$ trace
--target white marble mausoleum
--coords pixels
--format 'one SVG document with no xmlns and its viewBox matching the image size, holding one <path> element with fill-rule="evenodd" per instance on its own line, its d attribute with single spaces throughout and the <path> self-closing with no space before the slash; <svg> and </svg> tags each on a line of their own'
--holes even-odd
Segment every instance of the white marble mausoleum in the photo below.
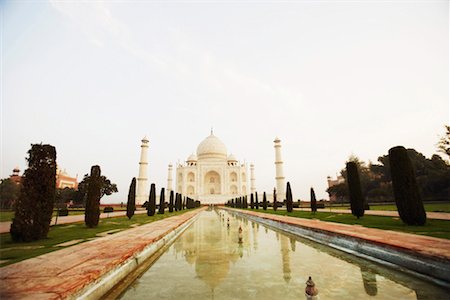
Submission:
<svg viewBox="0 0 450 300">
<path fill-rule="evenodd" d="M 251 191 L 248 187 L 248 182 L 249 178 L 247 169 L 247 164 L 239 162 L 232 154 L 228 154 L 225 144 L 217 137 L 212 133 L 200 143 L 197 148 L 197 153 L 189 156 L 184 164 L 177 164 L 175 177 L 176 179 L 175 191 L 182 194 L 205 203 L 223 203 L 233 198 L 249 194 Z M 252 175 L 252 190 L 254 187 L 254 180 Z M 251 165 L 251 170 L 253 174 L 253 165 Z"/>
</svg>

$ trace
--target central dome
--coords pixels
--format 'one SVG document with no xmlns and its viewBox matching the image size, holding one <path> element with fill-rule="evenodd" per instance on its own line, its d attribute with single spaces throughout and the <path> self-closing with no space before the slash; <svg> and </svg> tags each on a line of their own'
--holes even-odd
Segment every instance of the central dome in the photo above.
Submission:
<svg viewBox="0 0 450 300">
<path fill-rule="evenodd" d="M 211 135 L 206 138 L 198 145 L 197 150 L 197 155 L 198 159 L 207 158 L 212 158 L 227 159 L 227 150 L 225 144 L 218 138 L 212 133 L 211 134 Z"/>
</svg>

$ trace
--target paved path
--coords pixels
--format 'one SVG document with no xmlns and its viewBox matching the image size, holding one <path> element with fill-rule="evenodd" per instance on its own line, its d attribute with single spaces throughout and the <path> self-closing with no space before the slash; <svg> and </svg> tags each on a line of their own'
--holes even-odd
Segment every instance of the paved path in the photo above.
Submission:
<svg viewBox="0 0 450 300">
<path fill-rule="evenodd" d="M 182 214 L 124 231 L 108 236 L 49 253 L 0 268 L 0 281 L 1 285 L 0 294 L 0 299 L 63 299 L 73 295 L 129 259 L 149 245 L 157 241 L 202 211 L 202 208 Z"/>
<path fill-rule="evenodd" d="M 81 214 L 77 215 L 73 215 L 58 217 L 57 224 L 64 224 L 80 222 L 84 222 L 84 214 Z M 120 216 L 124 216 L 126 215 L 126 211 L 116 211 L 118 212 L 106 213 L 102 213 L 100 214 L 100 218 L 116 217 Z M 7 222 L 0 222 L 0 233 L 5 233 L 10 231 L 11 222 L 9 221 Z M 135 214 L 139 214 L 146 213 L 146 210 L 137 210 L 136 209 Z M 51 226 L 53 226 L 54 225 L 56 221 L 56 217 L 52 218 Z"/>
<path fill-rule="evenodd" d="M 357 225 L 351 225 L 329 222 L 277 215 L 244 210 L 236 210 L 243 213 L 256 216 L 261 218 L 273 220 L 288 224 L 331 232 L 336 234 L 340 234 L 366 240 L 375 243 L 389 246 L 403 250 L 414 251 L 423 255 L 441 259 L 450 260 L 450 240 L 412 234 L 364 227 Z M 230 207 L 225 209 L 235 210 Z"/>
</svg>

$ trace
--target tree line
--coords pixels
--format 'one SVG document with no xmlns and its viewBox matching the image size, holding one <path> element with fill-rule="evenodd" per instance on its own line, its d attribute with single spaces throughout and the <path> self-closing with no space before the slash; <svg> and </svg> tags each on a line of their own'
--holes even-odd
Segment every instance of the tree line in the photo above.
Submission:
<svg viewBox="0 0 450 300">
<path fill-rule="evenodd" d="M 10 231 L 12 240 L 16 242 L 27 242 L 47 238 L 57 195 L 56 182 L 56 147 L 46 144 L 33 144 L 28 153 L 28 167 L 25 171 L 15 205 L 15 214 L 11 224 Z M 100 200 L 103 196 L 117 191 L 116 185 L 111 183 L 106 177 L 101 175 L 100 165 L 91 166 L 91 173 L 83 179 L 82 189 L 85 194 L 85 225 L 90 228 L 98 226 L 100 217 Z M 164 200 L 165 189 L 161 189 L 160 203 L 156 206 L 155 185 L 151 184 L 149 199 L 145 204 L 148 216 L 153 216 L 158 207 L 158 214 L 164 214 L 165 208 L 169 207 L 169 212 L 200 207 L 200 202 L 171 191 L 169 205 Z M 126 216 L 131 220 L 136 209 L 135 201 L 136 193 L 136 179 L 133 177 L 129 190 Z"/>
</svg>

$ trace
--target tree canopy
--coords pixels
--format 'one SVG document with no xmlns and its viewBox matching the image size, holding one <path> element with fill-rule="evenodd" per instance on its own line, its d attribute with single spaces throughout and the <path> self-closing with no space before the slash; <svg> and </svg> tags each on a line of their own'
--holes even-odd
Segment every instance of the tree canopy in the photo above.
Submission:
<svg viewBox="0 0 450 300">
<path fill-rule="evenodd" d="M 102 175 L 100 178 L 101 185 L 100 188 L 100 198 L 101 198 L 105 195 L 110 195 L 114 193 L 118 192 L 117 186 L 116 184 L 111 182 L 106 176 Z M 73 200 L 79 204 L 85 203 L 84 202 L 84 200 L 87 193 L 90 180 L 90 176 L 89 174 L 85 174 L 83 180 L 79 183 L 78 188 L 78 196 Z"/>
</svg>

